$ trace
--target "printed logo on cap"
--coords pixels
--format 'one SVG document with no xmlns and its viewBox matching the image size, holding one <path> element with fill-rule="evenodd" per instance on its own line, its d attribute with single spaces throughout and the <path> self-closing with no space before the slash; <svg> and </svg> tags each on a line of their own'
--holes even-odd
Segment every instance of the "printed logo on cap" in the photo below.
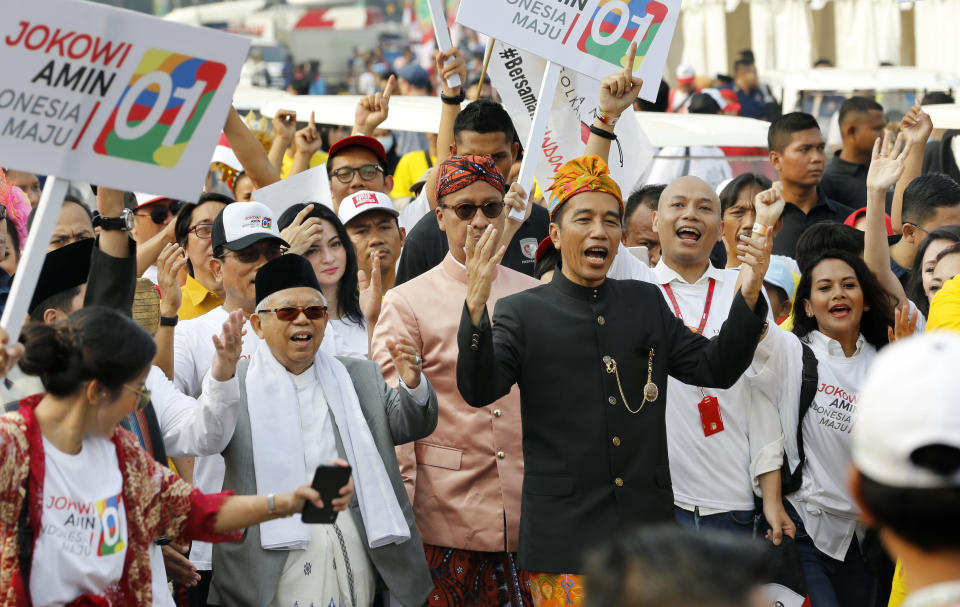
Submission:
<svg viewBox="0 0 960 607">
<path fill-rule="evenodd" d="M 256 229 L 258 228 L 271 229 L 272 222 L 272 218 L 270 217 L 259 215 L 250 215 L 244 217 L 241 223 L 241 230 L 246 229 Z"/>
<path fill-rule="evenodd" d="M 167 167 L 175 167 L 194 131 L 201 121 L 226 72 L 225 64 L 158 49 L 148 49 L 144 55 L 94 144 L 94 151 L 99 154 Z"/>
<path fill-rule="evenodd" d="M 521 250 L 524 256 L 530 259 L 535 259 L 536 253 L 538 246 L 538 241 L 534 238 L 525 238 L 520 240 L 520 244 Z"/>
<path fill-rule="evenodd" d="M 352 198 L 355 209 L 366 205 L 379 205 L 379 199 L 375 194 L 367 192 L 356 193 Z"/>
<path fill-rule="evenodd" d="M 655 0 L 602 0 L 589 19 L 577 43 L 577 47 L 580 51 L 603 60 L 618 67 L 623 67 L 623 60 L 632 42 L 637 40 L 638 48 L 633 71 L 638 69 L 664 21 L 668 11 L 667 6 Z M 577 26 L 575 18 L 564 39 L 564 43 Z"/>
</svg>

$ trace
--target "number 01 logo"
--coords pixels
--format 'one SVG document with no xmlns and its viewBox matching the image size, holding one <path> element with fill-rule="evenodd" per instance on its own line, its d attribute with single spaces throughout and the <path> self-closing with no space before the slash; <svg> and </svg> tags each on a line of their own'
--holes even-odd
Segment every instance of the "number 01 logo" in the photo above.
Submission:
<svg viewBox="0 0 960 607">
<path fill-rule="evenodd" d="M 157 49 L 150 49 L 145 54 L 94 144 L 94 151 L 99 154 L 168 167 L 175 167 L 227 71 L 224 64 Z"/>
</svg>

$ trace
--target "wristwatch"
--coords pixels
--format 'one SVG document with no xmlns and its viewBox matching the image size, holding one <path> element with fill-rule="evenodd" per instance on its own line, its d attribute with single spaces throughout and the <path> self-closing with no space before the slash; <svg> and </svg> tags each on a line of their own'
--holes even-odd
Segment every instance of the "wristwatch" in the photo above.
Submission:
<svg viewBox="0 0 960 607">
<path fill-rule="evenodd" d="M 99 227 L 103 230 L 111 230 L 130 231 L 134 226 L 134 214 L 132 210 L 125 208 L 119 217 L 106 217 L 98 215 L 94 220 L 94 227 Z"/>
</svg>

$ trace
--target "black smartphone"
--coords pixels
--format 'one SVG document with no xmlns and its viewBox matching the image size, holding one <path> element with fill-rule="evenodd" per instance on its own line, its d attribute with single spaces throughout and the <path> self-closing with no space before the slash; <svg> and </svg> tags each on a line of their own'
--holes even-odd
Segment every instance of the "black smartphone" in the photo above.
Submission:
<svg viewBox="0 0 960 607">
<path fill-rule="evenodd" d="M 324 505 L 322 509 L 307 501 L 302 512 L 302 521 L 307 524 L 331 524 L 335 522 L 337 515 L 333 508 L 332 501 L 339 496 L 339 490 L 349 482 L 352 470 L 350 466 L 345 467 L 321 465 L 316 469 L 312 484 L 312 488 L 320 493 L 321 499 Z"/>
</svg>

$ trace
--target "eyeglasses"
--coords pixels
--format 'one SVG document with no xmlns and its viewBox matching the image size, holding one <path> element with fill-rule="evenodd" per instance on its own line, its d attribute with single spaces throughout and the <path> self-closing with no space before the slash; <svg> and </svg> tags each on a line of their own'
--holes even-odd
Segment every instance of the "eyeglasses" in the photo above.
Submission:
<svg viewBox="0 0 960 607">
<path fill-rule="evenodd" d="M 204 239 L 210 239 L 212 235 L 212 224 L 207 223 L 203 224 L 199 224 L 188 228 L 188 233 L 193 233 L 197 238 Z"/>
<path fill-rule="evenodd" d="M 154 223 L 160 225 L 165 221 L 169 215 L 176 213 L 180 205 L 179 201 L 173 201 L 169 205 L 157 204 L 152 206 L 148 213 L 135 213 L 135 215 L 140 217 L 149 216 Z"/>
<path fill-rule="evenodd" d="M 262 257 L 267 261 L 271 261 L 283 255 L 287 250 L 281 246 L 272 246 L 260 248 L 252 246 L 236 251 L 227 251 L 222 254 L 223 258 L 231 254 L 241 263 L 253 263 L 257 261 Z"/>
<path fill-rule="evenodd" d="M 278 320 L 287 322 L 295 320 L 300 316 L 301 312 L 310 320 L 318 320 L 327 318 L 327 307 L 320 305 L 314 305 L 310 306 L 295 306 L 272 309 L 261 310 L 260 313 L 266 313 L 271 312 L 276 314 Z"/>
<path fill-rule="evenodd" d="M 444 208 L 452 209 L 459 219 L 469 221 L 474 218 L 478 210 L 482 210 L 483 214 L 489 219 L 493 219 L 500 216 L 506 204 L 502 202 L 495 203 L 491 202 L 479 206 L 466 203 L 452 207 L 447 205 L 441 204 L 440 206 Z"/>
<path fill-rule="evenodd" d="M 124 383 L 124 387 L 140 397 L 140 399 L 137 405 L 137 410 L 140 411 L 144 410 L 149 403 L 151 398 L 151 391 L 145 387 L 139 388 L 134 388 Z"/>
<path fill-rule="evenodd" d="M 342 167 L 332 172 L 332 175 L 336 176 L 341 183 L 348 183 L 352 181 L 354 173 L 358 171 L 362 180 L 367 181 L 372 180 L 379 172 L 383 173 L 384 169 L 378 165 L 372 164 L 367 164 L 356 168 L 352 167 Z"/>
<path fill-rule="evenodd" d="M 910 225 L 927 235 L 929 235 L 929 231 L 925 229 L 917 224 L 916 223 L 903 221 L 902 223 L 905 225 Z"/>
</svg>

